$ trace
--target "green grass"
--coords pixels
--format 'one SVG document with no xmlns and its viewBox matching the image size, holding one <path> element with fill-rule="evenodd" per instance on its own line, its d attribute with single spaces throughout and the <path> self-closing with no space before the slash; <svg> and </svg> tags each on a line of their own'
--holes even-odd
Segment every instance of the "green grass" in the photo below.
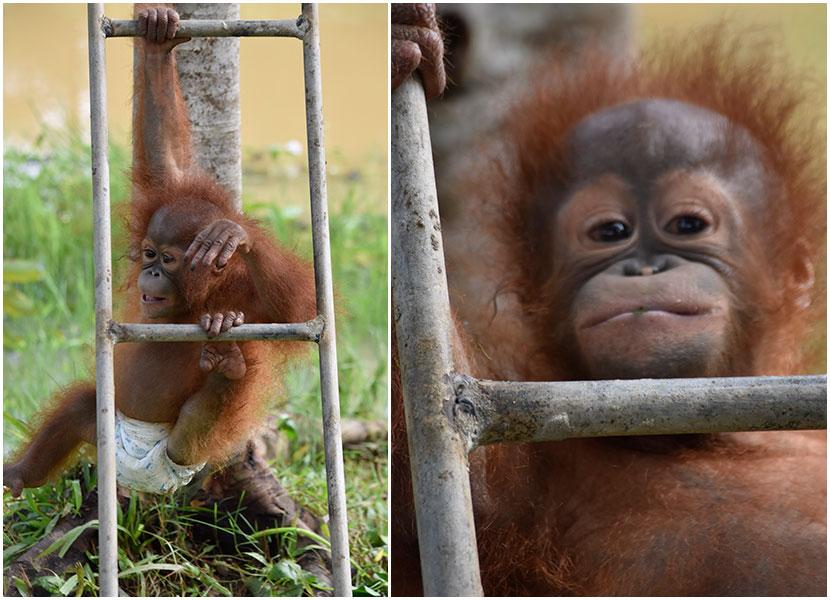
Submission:
<svg viewBox="0 0 830 600">
<path fill-rule="evenodd" d="M 6 149 L 4 160 L 4 452 L 6 456 L 24 441 L 32 417 L 58 388 L 77 379 L 90 379 L 94 370 L 94 318 L 89 149 L 79 136 L 65 132 L 49 132 L 29 150 Z M 343 417 L 385 420 L 387 376 L 387 236 L 385 206 L 385 179 L 372 175 L 386 169 L 384 164 L 368 165 L 366 174 L 353 172 L 329 178 L 332 255 L 338 310 L 338 350 L 341 400 Z M 198 508 L 183 505 L 174 497 L 134 497 L 119 517 L 120 586 L 131 595 L 294 595 L 310 591 L 312 584 L 295 562 L 296 531 L 281 532 L 283 553 L 273 557 L 254 551 L 227 557 L 211 546 L 192 541 L 189 524 L 204 517 Z M 346 452 L 347 499 L 355 592 L 367 595 L 386 594 L 388 561 L 387 522 L 387 452 L 385 442 Z M 327 511 L 316 353 L 309 347 L 309 356 L 286 375 L 286 403 L 275 409 L 287 438 L 289 460 L 271 466 L 293 498 L 321 516 Z M 269 155 L 271 175 L 251 174 L 254 201 L 246 196 L 245 211 L 263 221 L 285 245 L 310 260 L 311 239 L 307 213 L 307 188 L 301 156 Z M 84 461 L 53 484 L 26 491 L 20 500 L 4 496 L 4 561 L 7 565 L 52 529 L 60 517 L 78 510 L 82 496 L 95 485 L 94 469 Z M 64 574 L 47 574 L 39 583 L 56 595 L 87 595 L 96 593 L 96 558 L 93 554 L 87 564 Z M 129 151 L 115 147 L 111 153 L 112 202 L 127 202 Z M 127 266 L 120 226 L 116 217 L 113 261 L 116 277 Z M 270 185 L 278 197 L 267 198 Z"/>
</svg>

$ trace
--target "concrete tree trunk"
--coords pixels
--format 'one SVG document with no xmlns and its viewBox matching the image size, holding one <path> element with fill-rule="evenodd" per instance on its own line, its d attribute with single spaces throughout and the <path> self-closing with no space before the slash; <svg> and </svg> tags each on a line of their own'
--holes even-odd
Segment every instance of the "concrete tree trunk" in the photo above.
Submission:
<svg viewBox="0 0 830 600">
<path fill-rule="evenodd" d="M 196 38 L 176 48 L 178 70 L 183 94 L 187 104 L 192 125 L 195 156 L 198 164 L 232 192 L 240 211 L 242 186 L 241 167 L 241 136 L 239 38 Z M 240 16 L 239 4 L 223 3 L 175 3 L 175 7 L 182 20 L 199 19 L 238 20 Z"/>
<path fill-rule="evenodd" d="M 242 174 L 241 167 L 241 135 L 239 38 L 195 38 L 190 41 L 176 47 L 177 68 L 192 127 L 194 154 L 198 164 L 207 172 L 211 174 L 231 192 L 237 207 L 241 211 Z M 238 4 L 178 3 L 173 5 L 183 19 L 212 19 L 237 20 L 240 14 Z M 134 82 L 140 76 L 134 66 Z M 137 104 L 133 102 L 133 114 L 135 118 Z M 134 65 L 139 61 L 134 50 Z"/>
</svg>

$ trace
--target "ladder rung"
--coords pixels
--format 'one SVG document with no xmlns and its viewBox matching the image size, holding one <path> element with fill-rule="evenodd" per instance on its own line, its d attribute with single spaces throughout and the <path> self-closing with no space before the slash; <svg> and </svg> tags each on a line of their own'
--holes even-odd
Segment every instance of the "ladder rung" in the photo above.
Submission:
<svg viewBox="0 0 830 600">
<path fill-rule="evenodd" d="M 244 324 L 209 339 L 202 326 L 186 324 L 140 324 L 111 322 L 110 331 L 116 343 L 129 342 L 183 342 L 206 341 L 250 341 L 257 340 L 280 341 L 306 341 L 319 342 L 324 326 L 324 319 L 319 316 L 315 319 L 302 323 L 272 324 Z"/>
<path fill-rule="evenodd" d="M 301 17 L 295 20 L 181 20 L 175 38 L 190 37 L 291 37 L 302 39 L 306 31 L 305 20 Z M 102 31 L 106 37 L 138 37 L 138 20 L 114 20 L 104 17 L 102 21 Z"/>
<path fill-rule="evenodd" d="M 504 382 L 476 380 L 466 375 L 454 374 L 455 418 L 458 425 L 466 432 L 472 446 L 503 442 L 549 441 L 587 437 L 705 433 L 794 429 L 826 429 L 826 375 L 805 376 L 563 382 Z"/>
</svg>

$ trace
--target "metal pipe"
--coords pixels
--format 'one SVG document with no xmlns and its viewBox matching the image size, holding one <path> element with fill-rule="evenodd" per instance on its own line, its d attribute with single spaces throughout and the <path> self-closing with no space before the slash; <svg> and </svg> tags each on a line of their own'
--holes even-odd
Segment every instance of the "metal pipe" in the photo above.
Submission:
<svg viewBox="0 0 830 600">
<path fill-rule="evenodd" d="M 291 37 L 302 39 L 304 34 L 304 29 L 299 20 L 202 20 L 192 19 L 180 21 L 179 28 L 175 37 L 179 38 L 188 37 Z M 105 17 L 101 26 L 105 37 L 133 37 L 138 36 L 138 20 L 111 20 Z"/>
<path fill-rule="evenodd" d="M 453 374 L 455 397 L 454 413 L 457 425 L 468 434 L 471 449 L 476 446 L 502 442 L 536 442 L 588 437 L 808 429 L 826 429 L 826 376 L 767 377 L 525 383 L 513 382 L 479 381 L 465 375 Z"/>
<path fill-rule="evenodd" d="M 424 591 L 424 596 L 482 596 L 468 469 L 466 441 L 452 425 L 453 397 L 449 380 L 452 364 L 450 333 L 452 329 L 427 115 L 423 88 L 418 80 L 405 81 L 392 95 L 392 282 L 395 320 L 403 390 Z"/>
<path fill-rule="evenodd" d="M 93 235 L 95 283 L 97 435 L 97 458 L 99 509 L 99 575 L 100 597 L 113 597 L 118 595 L 117 507 L 115 455 L 115 422 L 113 341 L 109 334 L 109 327 L 112 320 L 112 286 L 108 146 L 108 134 L 105 71 L 105 40 L 100 27 L 103 16 L 103 4 L 88 4 L 88 29 L 93 205 L 94 231 Z"/>
<path fill-rule="evenodd" d="M 317 5 L 303 3 L 301 20 L 305 31 L 303 42 L 304 75 L 309 166 L 309 178 L 317 310 L 326 324 L 319 341 L 319 355 L 324 439 L 327 479 L 329 522 L 332 551 L 332 566 L 335 596 L 352 596 L 351 574 L 342 445 L 341 441 L 335 322 L 329 234 L 322 105 L 322 90 Z"/>
<path fill-rule="evenodd" d="M 200 325 L 165 324 L 137 324 L 112 322 L 110 332 L 116 343 L 131 342 L 176 342 L 274 340 L 293 341 L 307 341 L 318 342 L 324 327 L 323 319 L 319 317 L 313 320 L 303 323 L 279 324 L 248 324 L 235 327 L 210 339 Z"/>
</svg>

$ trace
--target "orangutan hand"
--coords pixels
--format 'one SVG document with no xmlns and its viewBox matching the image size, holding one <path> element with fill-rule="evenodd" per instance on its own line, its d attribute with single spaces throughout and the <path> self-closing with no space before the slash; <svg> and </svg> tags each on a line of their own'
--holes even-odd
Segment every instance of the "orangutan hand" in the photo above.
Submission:
<svg viewBox="0 0 830 600">
<path fill-rule="evenodd" d="M 417 70 L 421 77 L 427 99 L 440 95 L 445 88 L 446 78 L 443 61 L 443 41 L 437 22 L 435 4 L 392 4 L 391 11 L 392 50 L 391 59 L 392 87 L 393 91 Z"/>
</svg>

